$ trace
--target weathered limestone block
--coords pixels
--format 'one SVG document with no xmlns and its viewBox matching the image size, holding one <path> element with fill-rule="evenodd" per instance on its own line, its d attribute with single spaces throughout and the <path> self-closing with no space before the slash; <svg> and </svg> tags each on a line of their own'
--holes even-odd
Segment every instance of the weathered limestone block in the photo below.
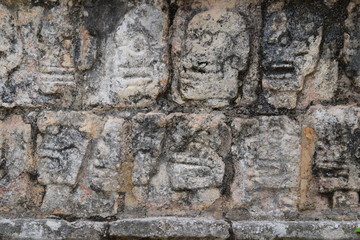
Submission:
<svg viewBox="0 0 360 240">
<path fill-rule="evenodd" d="M 236 4 L 224 1 L 220 1 L 214 6 L 206 6 L 205 1 L 199 1 L 181 7 L 176 14 L 174 22 L 174 32 L 172 40 L 172 48 L 174 71 L 174 80 L 172 84 L 172 94 L 175 101 L 181 104 L 187 102 L 203 102 L 207 105 L 214 107 L 220 107 L 225 106 L 236 99 L 240 94 L 239 89 L 243 83 L 243 79 L 239 79 L 239 74 L 243 73 L 248 67 L 248 63 L 250 47 L 250 39 L 246 21 L 244 16 L 238 12 Z"/>
<path fill-rule="evenodd" d="M 18 35 L 20 35 L 15 26 L 15 19 L 14 14 L 9 11 L 5 5 L 0 4 L 0 27 L 1 31 L 0 40 L 0 101 L 1 105 L 5 105 L 11 101 L 11 93 L 9 75 L 15 68 L 19 66 L 22 60 L 23 54 L 23 47 L 22 42 Z"/>
<path fill-rule="evenodd" d="M 233 230 L 236 240 L 255 239 L 295 239 L 293 240 L 302 239 L 331 239 L 335 240 L 346 239 L 357 239 L 358 235 L 354 231 L 359 225 L 359 221 L 273 221 L 269 222 L 261 221 L 256 221 L 250 222 L 244 221 L 242 222 L 233 222 Z"/>
<path fill-rule="evenodd" d="M 89 72 L 86 77 L 87 85 L 87 97 L 86 104 L 93 106 L 132 107 L 142 107 L 154 103 L 159 94 L 163 92 L 168 81 L 168 48 L 167 44 L 168 20 L 167 8 L 165 1 L 152 4 L 136 4 L 133 6 L 128 6 L 128 10 L 125 14 L 119 21 L 114 31 L 109 34 L 102 42 L 101 47 L 102 57 L 99 64 L 94 70 Z"/>
<path fill-rule="evenodd" d="M 92 127 L 91 123 L 85 122 L 87 116 L 83 114 L 74 112 L 69 113 L 61 112 L 45 112 L 38 118 L 38 125 L 40 132 L 38 136 L 37 164 L 39 175 L 39 182 L 43 184 L 65 184 L 71 186 L 75 186 L 80 169 L 87 150 L 87 149 L 92 132 L 99 129 L 89 129 Z M 91 118 L 95 118 L 95 116 L 88 116 Z"/>
<path fill-rule="evenodd" d="M 122 167 L 122 163 L 126 157 L 124 152 L 127 151 L 126 142 L 126 136 L 128 133 L 128 125 L 125 120 L 120 118 L 108 117 L 105 123 L 100 137 L 93 140 L 95 144 L 92 147 L 92 152 L 89 157 L 88 164 L 85 168 L 85 173 L 79 182 L 81 182 L 74 195 L 73 202 L 75 202 L 77 211 L 78 211 L 77 215 L 85 216 L 94 215 L 106 217 L 110 215 L 115 215 L 121 207 L 122 203 L 122 197 L 120 192 L 121 186 L 120 184 L 122 177 L 125 173 Z"/>
<path fill-rule="evenodd" d="M 301 1 L 287 2 L 283 0 L 267 1 L 266 3 L 264 28 L 263 33 L 263 53 L 262 66 L 264 70 L 262 84 L 265 91 L 265 96 L 268 102 L 278 108 L 286 108 L 291 109 L 296 107 L 298 94 L 302 91 L 306 77 L 315 71 L 319 59 L 320 51 L 320 46 L 323 35 L 323 17 L 315 1 L 311 3 Z"/>
<path fill-rule="evenodd" d="M 145 186 L 149 184 L 151 179 L 156 172 L 160 162 L 160 157 L 163 151 L 163 146 L 165 138 L 166 130 L 166 126 L 167 122 L 166 115 L 162 114 L 154 113 L 147 114 L 137 114 L 133 120 L 134 124 L 133 130 L 134 129 L 133 151 L 135 155 L 134 158 L 134 164 L 133 175 L 132 180 L 135 186 Z"/>
<path fill-rule="evenodd" d="M 360 5 L 358 1 L 352 0 L 349 4 L 347 9 L 348 11 L 348 17 L 345 22 L 345 31 L 344 42 L 343 55 L 343 59 L 345 63 L 345 72 L 348 77 L 352 79 L 354 86 L 360 87 L 360 61 L 360 31 L 359 27 L 360 21 Z"/>
<path fill-rule="evenodd" d="M 285 116 L 276 116 L 274 117 L 260 117 L 249 119 L 245 119 L 235 118 L 232 124 L 234 137 L 233 142 L 232 152 L 234 156 L 235 172 L 234 181 L 231 187 L 232 199 L 234 203 L 234 208 L 246 209 L 256 217 L 281 217 L 288 213 L 295 212 L 297 207 L 299 196 L 297 189 L 299 185 L 300 142 L 300 128 L 298 123 Z"/>
<path fill-rule="evenodd" d="M 359 125 L 360 109 L 356 107 L 348 106 L 325 107 L 315 106 L 310 109 L 305 119 L 305 127 L 311 127 L 314 131 L 314 151 L 312 156 L 312 177 L 314 178 L 309 188 L 308 201 L 312 202 L 313 207 L 324 208 L 340 208 L 345 209 L 351 207 L 359 207 L 358 194 L 360 187 L 359 147 L 360 137 Z"/>
<path fill-rule="evenodd" d="M 49 4 L 48 8 L 37 6 L 20 6 L 17 8 L 12 8 L 13 14 L 16 17 L 10 30 L 14 36 L 17 34 L 17 39 L 12 41 L 13 59 L 17 48 L 21 49 L 17 55 L 17 65 L 13 65 L 13 71 L 2 84 L 2 97 L 0 105 L 6 107 L 14 107 L 18 106 L 35 107 L 54 104 L 67 107 L 73 104 L 77 90 L 75 78 L 75 48 L 76 28 L 71 15 L 71 7 L 69 7 L 67 1 L 62 1 L 58 4 Z M 8 64 L 15 61 L 7 60 Z"/>
<path fill-rule="evenodd" d="M 105 232 L 105 224 L 98 222 L 83 221 L 69 222 L 63 220 L 47 219 L 36 220 L 32 219 L 14 219 L 10 220 L 4 219 L 0 221 L 0 238 L 12 240 L 18 240 L 22 239 L 33 240 L 64 239 L 76 239 L 99 240 L 104 238 Z"/>
<path fill-rule="evenodd" d="M 164 217 L 160 218 L 130 219 L 119 220 L 111 223 L 109 232 L 111 237 L 119 237 L 129 239 L 130 237 L 137 238 L 146 238 L 167 239 L 171 238 L 182 239 L 226 239 L 230 236 L 228 230 L 230 226 L 226 221 L 198 218 L 199 219 L 185 218 Z"/>
<path fill-rule="evenodd" d="M 230 130 L 225 123 L 224 115 L 198 114 L 185 114 L 177 113 L 166 116 L 159 114 L 149 114 L 136 116 L 135 143 L 141 140 L 140 144 L 135 144 L 134 152 L 139 151 L 135 156 L 135 161 L 133 173 L 133 181 L 135 185 L 134 192 L 135 197 L 141 202 L 151 215 L 161 215 L 169 213 L 179 215 L 190 214 L 183 211 L 193 209 L 195 211 L 209 207 L 219 198 L 225 172 L 225 159 L 229 153 L 231 137 Z M 143 133 L 142 129 L 146 129 Z"/>
<path fill-rule="evenodd" d="M 40 183 L 47 186 L 47 191 L 43 202 L 42 209 L 60 214 L 73 214 L 79 216 L 107 216 L 116 214 L 120 205 L 120 195 L 121 161 L 125 150 L 124 143 L 127 132 L 127 125 L 124 119 L 109 117 L 99 117 L 91 113 L 83 112 L 63 112 L 43 112 L 38 119 L 38 127 L 40 132 L 38 136 L 37 165 Z"/>
<path fill-rule="evenodd" d="M 12 208 L 30 206 L 32 201 L 31 196 L 32 187 L 34 187 L 30 179 L 29 173 L 32 173 L 34 169 L 34 162 L 32 157 L 31 126 L 25 123 L 19 115 L 14 115 L 9 117 L 5 120 L 0 122 L 0 157 L 1 155 L 0 164 L 0 211 L 5 211 Z"/>
<path fill-rule="evenodd" d="M 15 27 L 15 23 L 13 14 L 9 11 L 5 5 L 0 4 L 0 28 L 2 32 L 0 36 L 0 68 L 1 92 L 3 96 L 5 90 L 4 87 L 8 79 L 8 73 L 18 66 L 21 63 L 23 50 L 22 49 L 22 43 L 19 37 L 19 33 Z"/>
<path fill-rule="evenodd" d="M 75 28 L 71 21 L 69 10 L 66 6 L 61 6 L 61 5 L 44 12 L 44 15 L 41 20 L 41 26 L 39 36 L 39 48 L 44 52 L 43 56 L 38 60 L 40 75 L 38 80 L 41 91 L 46 94 L 51 94 L 63 91 L 68 87 L 75 87 L 75 82 L 74 73 L 75 69 L 74 62 L 74 45 L 73 40 L 75 33 Z"/>
</svg>

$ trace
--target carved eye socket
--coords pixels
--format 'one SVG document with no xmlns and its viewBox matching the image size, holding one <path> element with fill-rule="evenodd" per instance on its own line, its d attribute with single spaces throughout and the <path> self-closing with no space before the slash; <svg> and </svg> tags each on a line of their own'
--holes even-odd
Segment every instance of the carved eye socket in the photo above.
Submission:
<svg viewBox="0 0 360 240">
<path fill-rule="evenodd" d="M 210 45 L 212 42 L 212 36 L 209 34 L 206 33 L 202 35 L 201 40 L 204 45 Z"/>
<path fill-rule="evenodd" d="M 145 40 L 141 38 L 138 38 L 134 40 L 133 45 L 134 46 L 132 46 L 135 52 L 140 52 L 145 50 L 146 48 L 146 42 Z"/>
<path fill-rule="evenodd" d="M 10 49 L 11 47 L 11 42 L 9 38 L 4 32 L 0 30 L 0 51 L 6 51 Z"/>
</svg>

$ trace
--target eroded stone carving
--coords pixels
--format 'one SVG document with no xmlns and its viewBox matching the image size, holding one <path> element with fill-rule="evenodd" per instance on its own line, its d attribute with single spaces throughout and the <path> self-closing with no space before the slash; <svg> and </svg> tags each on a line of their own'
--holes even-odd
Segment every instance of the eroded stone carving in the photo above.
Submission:
<svg viewBox="0 0 360 240">
<path fill-rule="evenodd" d="M 319 58 L 320 45 L 322 40 L 323 30 L 322 22 L 323 18 L 319 10 L 313 4 L 300 1 L 290 2 L 281 0 L 277 1 L 268 1 L 265 14 L 265 22 L 263 40 L 263 57 L 262 61 L 263 73 L 262 85 L 266 90 L 266 99 L 273 105 L 278 108 L 286 108 L 291 109 L 296 107 L 297 99 L 297 94 L 302 90 L 306 76 L 314 72 Z"/>
<path fill-rule="evenodd" d="M 316 191 L 326 197 L 324 203 L 328 208 L 337 207 L 359 207 L 358 196 L 360 189 L 360 177 L 359 179 L 360 169 L 359 163 L 360 157 L 360 150 L 359 146 L 360 140 L 360 133 L 359 122 L 360 110 L 355 107 L 338 107 L 320 108 L 316 106 L 309 110 L 306 122 L 308 126 L 313 128 L 316 135 L 315 150 L 313 157 L 313 169 L 312 173 L 316 180 Z M 314 204 L 317 205 L 322 202 L 320 200 Z M 320 199 L 315 197 L 313 199 Z"/>
<path fill-rule="evenodd" d="M 23 47 L 21 39 L 19 38 L 19 34 L 17 29 L 15 25 L 15 20 L 12 14 L 4 5 L 0 4 L 0 92 L 1 102 L 7 102 L 11 101 L 9 98 L 10 92 L 9 85 L 11 85 L 9 82 L 9 73 L 19 66 L 21 62 L 23 54 Z"/>
<path fill-rule="evenodd" d="M 0 74 L 2 85 L 6 83 L 8 73 L 20 64 L 22 56 L 22 43 L 19 37 L 18 32 L 14 24 L 15 24 L 14 17 L 10 12 L 4 5 L 0 4 Z"/>
<path fill-rule="evenodd" d="M 300 129 L 298 124 L 287 117 L 281 116 L 279 117 L 261 117 L 250 119 L 235 119 L 232 124 L 233 128 L 234 138 L 232 151 L 235 158 L 235 179 L 231 190 L 233 200 L 237 206 L 248 210 L 250 214 L 255 214 L 258 216 L 268 217 L 269 212 L 273 216 L 281 216 L 282 214 L 296 211 L 298 199 L 298 193 L 296 189 L 299 185 L 300 141 Z"/>
<path fill-rule="evenodd" d="M 127 125 L 124 119 L 119 118 L 109 117 L 106 121 L 100 136 L 94 139 L 94 145 L 92 145 L 92 152 L 89 157 L 89 161 L 88 166 L 85 166 L 85 173 L 81 179 L 72 200 L 76 207 L 78 216 L 85 216 L 94 215 L 106 217 L 116 214 L 121 207 L 120 184 L 121 177 L 125 174 L 120 165 L 124 162 L 124 153 L 126 149 L 124 142 L 126 141 L 125 137 L 128 133 Z"/>
<path fill-rule="evenodd" d="M 20 116 L 15 115 L 6 120 L 0 122 L 0 156 L 1 154 L 0 163 L 0 210 L 8 210 L 15 207 L 24 207 L 27 205 L 31 205 L 31 193 L 33 185 L 30 180 L 29 173 L 33 173 L 34 163 L 32 158 L 31 139 L 31 126 L 24 123 Z"/>
<path fill-rule="evenodd" d="M 348 8 L 347 7 L 348 13 L 348 17 L 345 22 L 345 31 L 343 55 L 345 64 L 346 64 L 345 71 L 346 75 L 353 80 L 353 82 L 356 87 L 360 87 L 360 4 L 356 1 L 350 1 Z"/>
<path fill-rule="evenodd" d="M 88 91 L 88 104 L 93 105 L 132 106 L 141 106 L 148 105 L 154 102 L 158 95 L 163 91 L 168 79 L 167 60 L 167 46 L 165 37 L 167 33 L 167 16 L 159 7 L 143 4 L 134 8 L 125 14 L 115 31 L 108 39 L 104 45 L 103 58 L 103 63 L 97 71 L 89 74 L 88 79 L 90 85 Z"/>
<path fill-rule="evenodd" d="M 220 115 L 194 114 L 189 115 L 180 113 L 170 115 L 166 117 L 161 114 L 155 114 L 139 115 L 137 118 L 137 129 L 143 129 L 151 124 L 157 129 L 154 132 L 151 127 L 149 131 L 139 132 L 135 135 L 135 139 L 143 139 L 141 143 L 135 145 L 140 151 L 135 156 L 135 165 L 133 175 L 133 180 L 136 185 L 135 190 L 135 194 L 138 199 L 142 199 L 149 213 L 160 213 L 162 208 L 171 209 L 178 209 L 180 214 L 185 210 L 191 208 L 195 210 L 208 207 L 212 204 L 219 198 L 225 172 L 225 159 L 227 156 L 230 145 L 231 134 L 229 129 L 224 122 L 224 116 Z M 191 206 L 186 202 L 192 202 Z M 166 214 L 166 211 L 160 214 Z"/>
<path fill-rule="evenodd" d="M 88 141 L 81 133 L 81 132 L 73 128 L 54 126 L 43 138 L 38 151 L 38 164 L 40 172 L 40 178 L 44 184 L 48 184 L 53 183 L 74 185 L 83 159 L 84 157 Z"/>
<path fill-rule="evenodd" d="M 64 90 L 61 88 L 71 87 L 75 87 L 75 81 L 74 74 L 75 70 L 74 61 L 74 49 L 75 49 L 73 41 L 75 30 L 75 28 L 71 21 L 68 8 L 65 6 L 57 6 L 46 12 L 42 18 L 40 31 L 38 36 L 39 46 L 40 49 L 43 53 L 39 61 L 39 67 L 40 75 L 38 81 L 41 90 L 47 94 L 56 93 Z"/>
<path fill-rule="evenodd" d="M 40 131 L 38 136 L 37 165 L 40 183 L 47 186 L 47 191 L 42 206 L 43 211 L 67 215 L 72 214 L 76 216 L 101 216 L 105 217 L 116 214 L 121 205 L 120 182 L 122 174 L 121 166 L 126 150 L 125 140 L 128 133 L 127 125 L 124 119 L 112 117 L 101 117 L 85 112 L 43 112 L 39 117 L 37 124 Z"/>
<path fill-rule="evenodd" d="M 207 104 L 216 107 L 228 105 L 230 101 L 234 100 L 239 95 L 239 88 L 242 84 L 242 79 L 239 79 L 239 73 L 243 72 L 247 68 L 247 64 L 250 48 L 246 22 L 243 16 L 234 10 L 220 9 L 215 8 L 198 13 L 179 10 L 175 20 L 176 27 L 172 45 L 172 50 L 174 55 L 175 75 L 175 80 L 173 84 L 173 94 L 176 101 L 180 103 L 187 101 L 203 101 Z"/>
</svg>

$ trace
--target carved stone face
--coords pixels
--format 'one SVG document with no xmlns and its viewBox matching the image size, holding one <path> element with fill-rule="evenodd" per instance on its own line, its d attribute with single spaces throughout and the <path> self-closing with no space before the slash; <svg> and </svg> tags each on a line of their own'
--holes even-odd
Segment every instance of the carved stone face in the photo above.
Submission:
<svg viewBox="0 0 360 240">
<path fill-rule="evenodd" d="M 42 91 L 49 94 L 63 91 L 62 87 L 66 86 L 72 86 L 75 84 L 74 75 L 74 48 L 72 40 L 73 31 L 68 10 L 63 7 L 55 7 L 46 13 L 42 19 L 41 26 L 39 44 L 44 53 L 39 62 L 41 74 L 39 84 Z"/>
<path fill-rule="evenodd" d="M 162 31 L 162 15 L 160 11 L 149 6 L 142 6 L 126 14 L 122 22 L 116 30 L 115 39 L 115 45 L 114 54 L 109 52 L 109 56 L 107 60 L 106 71 L 113 84 L 114 90 L 117 90 L 122 95 L 133 95 L 136 91 L 146 93 L 145 87 L 155 84 L 154 80 L 158 81 L 157 76 L 157 71 L 161 64 L 162 53 L 163 47 L 161 43 Z"/>
<path fill-rule="evenodd" d="M 188 151 L 180 153 L 175 153 L 172 158 L 173 163 L 171 163 L 170 168 L 170 178 L 173 189 L 177 190 L 192 189 L 198 189 L 212 187 L 218 187 L 222 184 L 225 168 L 223 160 L 216 152 L 209 147 L 196 143 L 190 143 Z"/>
<path fill-rule="evenodd" d="M 4 6 L 0 4 L 0 76 L 6 74 L 20 64 L 21 57 L 22 51 L 21 44 L 16 33 L 16 29 L 14 26 L 14 21 L 12 16 L 8 9 Z"/>
<path fill-rule="evenodd" d="M 262 62 L 262 66 L 264 70 L 263 81 L 263 86 L 271 90 L 281 92 L 298 92 L 302 90 L 305 77 L 314 71 L 317 64 L 322 36 L 322 18 L 318 13 L 315 8 L 308 4 L 304 4 L 300 1 L 286 4 L 285 1 L 276 1 L 268 5 L 265 20 L 263 41 L 263 51 L 264 57 Z"/>
<path fill-rule="evenodd" d="M 59 184 L 63 183 L 68 184 L 74 184 L 83 159 L 88 141 L 82 136 L 81 132 L 72 128 L 66 128 L 58 129 L 57 127 L 53 127 L 53 131 L 46 134 L 43 139 L 41 144 L 40 144 L 38 153 L 39 157 L 38 166 L 40 174 L 40 181 L 46 184 L 55 183 Z"/>
<path fill-rule="evenodd" d="M 239 71 L 243 71 L 247 67 L 247 63 L 249 50 L 249 36 L 246 30 L 246 23 L 242 16 L 237 13 L 221 9 L 202 12 L 194 16 L 189 22 L 187 26 L 186 36 L 183 42 L 183 50 L 182 63 L 183 69 L 180 69 L 180 91 L 185 99 L 194 100 L 205 100 L 213 98 L 218 99 L 231 99 L 236 97 L 239 84 L 238 75 Z"/>
<path fill-rule="evenodd" d="M 345 25 L 347 34 L 345 34 L 344 53 L 344 59 L 346 64 L 345 71 L 346 75 L 354 81 L 355 86 L 360 87 L 360 4 L 350 3 L 348 8 L 349 14 L 347 20 L 345 21 Z"/>
</svg>

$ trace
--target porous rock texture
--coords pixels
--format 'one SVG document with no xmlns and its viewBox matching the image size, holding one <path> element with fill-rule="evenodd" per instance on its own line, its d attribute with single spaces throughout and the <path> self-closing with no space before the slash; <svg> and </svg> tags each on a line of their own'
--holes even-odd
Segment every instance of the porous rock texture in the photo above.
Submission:
<svg viewBox="0 0 360 240">
<path fill-rule="evenodd" d="M 354 231 L 360 224 L 360 52 L 360 0 L 10 0 L 0 0 L 0 239 L 307 239 L 360 239 Z"/>
</svg>

